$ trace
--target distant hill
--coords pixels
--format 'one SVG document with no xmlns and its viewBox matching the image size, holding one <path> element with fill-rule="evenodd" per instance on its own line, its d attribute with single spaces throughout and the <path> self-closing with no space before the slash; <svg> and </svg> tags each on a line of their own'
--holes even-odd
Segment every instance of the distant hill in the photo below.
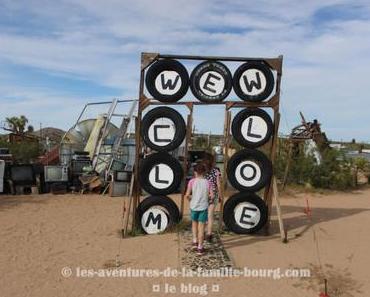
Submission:
<svg viewBox="0 0 370 297">
<path fill-rule="evenodd" d="M 55 145 L 60 143 L 62 138 L 65 133 L 66 132 L 62 130 L 57 128 L 49 127 L 45 127 L 47 128 L 42 128 L 41 131 L 39 130 L 32 132 L 25 132 L 24 136 L 25 136 L 26 139 L 31 137 L 31 138 L 40 140 L 40 137 L 43 141 L 45 141 L 47 137 L 51 143 Z M 10 134 L 12 134 L 14 138 L 14 134 L 10 133 L 0 134 L 0 141 L 4 141 L 7 142 L 9 138 Z"/>
<path fill-rule="evenodd" d="M 51 140 L 56 142 L 60 142 L 62 138 L 65 133 L 65 131 L 57 128 L 49 127 L 45 127 L 47 128 L 43 128 L 40 130 L 35 131 L 29 134 L 39 137 L 41 136 L 42 139 L 44 139 L 47 137 Z"/>
</svg>

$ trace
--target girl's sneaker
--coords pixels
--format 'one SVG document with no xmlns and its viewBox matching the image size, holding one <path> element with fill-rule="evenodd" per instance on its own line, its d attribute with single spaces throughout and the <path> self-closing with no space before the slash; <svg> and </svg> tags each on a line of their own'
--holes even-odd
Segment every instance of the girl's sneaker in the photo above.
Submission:
<svg viewBox="0 0 370 297">
<path fill-rule="evenodd" d="M 198 243 L 196 242 L 192 242 L 191 249 L 193 250 L 197 250 L 198 246 Z"/>
<path fill-rule="evenodd" d="M 204 247 L 198 247 L 197 252 L 198 255 L 204 255 L 205 251 Z"/>
<path fill-rule="evenodd" d="M 212 243 L 213 235 L 211 234 L 207 234 L 205 237 L 205 239 L 208 243 Z"/>
</svg>

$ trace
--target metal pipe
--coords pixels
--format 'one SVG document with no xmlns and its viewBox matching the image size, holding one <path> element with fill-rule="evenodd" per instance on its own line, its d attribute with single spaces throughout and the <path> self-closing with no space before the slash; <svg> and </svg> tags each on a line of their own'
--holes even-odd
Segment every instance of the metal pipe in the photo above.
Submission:
<svg viewBox="0 0 370 297">
<path fill-rule="evenodd" d="M 106 104 L 110 104 L 114 101 L 113 100 L 111 101 L 105 101 L 95 102 L 91 102 L 86 104 L 85 107 L 92 105 L 99 105 Z M 138 99 L 124 99 L 120 100 L 117 100 L 118 103 L 122 103 L 138 101 Z"/>
</svg>

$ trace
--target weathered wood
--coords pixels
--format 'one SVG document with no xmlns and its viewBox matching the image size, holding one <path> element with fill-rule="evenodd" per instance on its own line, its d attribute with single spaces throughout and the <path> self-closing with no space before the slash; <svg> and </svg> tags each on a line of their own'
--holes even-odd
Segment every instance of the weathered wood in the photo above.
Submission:
<svg viewBox="0 0 370 297">
<path fill-rule="evenodd" d="M 273 196 L 276 208 L 278 221 L 279 225 L 280 235 L 283 242 L 286 243 L 287 241 L 286 234 L 284 226 L 280 203 L 278 193 L 278 189 L 277 184 L 276 177 L 273 177 L 272 186 Z"/>
<path fill-rule="evenodd" d="M 290 166 L 292 155 L 293 146 L 294 146 L 293 142 L 289 141 L 289 146 L 287 158 L 287 163 L 285 169 L 282 188 L 284 190 L 287 183 L 289 172 Z"/>
<path fill-rule="evenodd" d="M 187 117 L 187 127 L 185 143 L 184 158 L 183 168 L 184 172 L 183 183 L 184 181 L 184 187 L 181 196 L 180 213 L 181 217 L 183 217 L 184 211 L 184 199 L 186 191 L 186 179 L 188 163 L 188 149 L 190 145 L 191 141 L 192 131 L 193 115 L 193 111 L 192 104 L 189 108 L 190 112 Z"/>
<path fill-rule="evenodd" d="M 266 187 L 265 196 L 265 202 L 267 206 L 268 210 L 268 219 L 264 229 L 265 229 L 265 234 L 268 235 L 271 221 L 272 204 L 272 200 L 273 188 L 272 190 L 273 185 L 274 175 L 273 175 L 267 188 Z M 275 161 L 276 151 L 278 136 L 278 132 L 280 119 L 280 115 L 278 111 L 274 111 L 274 134 L 272 137 L 272 141 L 270 151 L 270 159 L 273 166 L 274 166 Z"/>
<path fill-rule="evenodd" d="M 220 232 L 222 228 L 223 218 L 223 208 L 224 204 L 225 194 L 227 183 L 226 171 L 228 160 L 228 150 L 230 143 L 230 137 L 231 115 L 231 111 L 230 111 L 226 108 L 225 107 L 224 126 L 224 152 L 223 163 L 224 163 L 222 184 L 221 191 L 222 191 L 221 195 L 223 199 L 219 200 L 220 206 L 220 212 L 218 222 L 218 232 Z"/>
<path fill-rule="evenodd" d="M 132 204 L 133 197 L 133 193 L 135 181 L 135 175 L 132 175 L 131 177 L 129 194 L 128 201 L 125 200 L 124 203 L 125 201 L 124 208 L 125 206 L 124 212 L 124 216 L 123 225 L 124 223 L 123 230 L 123 237 L 126 237 L 128 232 L 128 228 L 130 217 L 130 215 L 132 211 L 132 207 L 133 203 Z M 126 209 L 126 205 L 128 204 L 128 206 Z"/>
<path fill-rule="evenodd" d="M 222 57 L 197 56 L 175 55 L 163 55 L 156 53 L 142 53 L 141 60 L 141 72 L 139 94 L 139 105 L 135 131 L 136 147 L 135 172 L 134 174 L 135 182 L 132 203 L 132 208 L 133 226 L 134 226 L 136 218 L 135 219 L 136 208 L 140 199 L 140 195 L 141 189 L 138 181 L 139 167 L 139 162 L 141 158 L 141 134 L 140 127 L 142 115 L 142 111 L 150 105 L 163 105 L 164 103 L 158 101 L 153 98 L 147 98 L 144 93 L 144 81 L 145 69 L 149 67 L 154 62 L 164 58 L 191 60 L 209 60 L 232 61 L 242 62 L 251 61 L 260 61 L 269 65 L 276 73 L 276 93 L 268 100 L 260 102 L 232 101 L 226 101 L 214 103 L 220 105 L 225 105 L 224 146 L 224 165 L 222 185 L 222 190 L 225 191 L 227 180 L 226 171 L 228 159 L 228 151 L 231 141 L 230 131 L 231 121 L 231 108 L 252 108 L 256 107 L 269 108 L 273 109 L 274 113 L 274 133 L 270 142 L 269 155 L 272 163 L 274 163 L 276 152 L 278 133 L 278 128 L 280 117 L 279 111 L 281 78 L 282 74 L 282 65 L 283 57 L 271 58 Z M 269 210 L 268 221 L 265 227 L 267 231 L 270 223 L 270 218 L 272 202 L 272 195 L 278 208 L 279 227 L 282 220 L 279 198 L 274 183 L 276 184 L 276 179 L 274 175 L 270 183 L 266 186 L 264 198 Z M 208 104 L 194 99 L 186 100 L 185 98 L 180 101 L 166 104 L 172 106 L 186 105 L 190 109 L 191 119 L 188 118 L 187 132 L 184 163 L 184 173 L 187 167 L 187 155 L 191 130 L 192 117 L 193 105 L 204 105 Z M 220 201 L 220 214 L 218 230 L 222 228 L 223 202 Z M 183 214 L 184 206 L 184 198 L 182 192 L 181 203 L 181 214 Z"/>
</svg>

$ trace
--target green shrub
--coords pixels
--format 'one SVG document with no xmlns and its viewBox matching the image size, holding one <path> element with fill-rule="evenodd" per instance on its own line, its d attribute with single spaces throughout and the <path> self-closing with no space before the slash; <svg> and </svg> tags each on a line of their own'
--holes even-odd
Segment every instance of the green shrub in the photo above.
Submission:
<svg viewBox="0 0 370 297">
<path fill-rule="evenodd" d="M 312 171 L 311 182 L 314 187 L 331 189 L 336 190 L 344 190 L 352 188 L 354 186 L 353 182 L 353 178 L 351 162 L 345 158 L 343 154 L 335 150 L 328 149 L 322 153 L 322 160 L 321 164 L 317 164 Z"/>
<path fill-rule="evenodd" d="M 333 149 L 327 149 L 321 152 L 321 162 L 317 162 L 314 156 L 309 154 L 304 154 L 305 148 L 302 142 L 293 152 L 288 175 L 287 184 L 309 184 L 316 188 L 330 189 L 335 190 L 346 190 L 354 187 L 353 167 L 350 161 L 345 158 L 344 154 Z M 279 148 L 275 164 L 275 175 L 281 180 L 283 179 L 286 166 L 288 159 L 287 146 L 287 142 L 279 141 Z"/>
<path fill-rule="evenodd" d="M 9 143 L 5 141 L 1 140 L 0 141 L 0 147 L 7 148 L 9 148 L 10 151 L 13 156 L 14 160 L 18 163 L 30 163 L 36 160 L 37 158 L 41 153 L 41 149 L 39 143 L 35 142 L 29 142 L 13 143 Z"/>
</svg>

